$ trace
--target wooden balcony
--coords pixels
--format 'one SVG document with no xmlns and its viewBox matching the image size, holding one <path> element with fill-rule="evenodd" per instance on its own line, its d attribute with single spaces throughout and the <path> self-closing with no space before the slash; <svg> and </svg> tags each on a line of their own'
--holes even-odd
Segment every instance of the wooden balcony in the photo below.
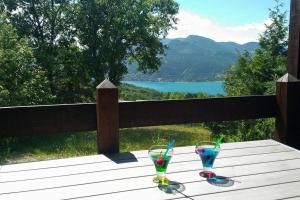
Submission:
<svg viewBox="0 0 300 200">
<path fill-rule="evenodd" d="M 138 199 L 149 200 L 168 200 L 172 199 L 189 200 L 193 199 L 206 200 L 242 200 L 260 200 L 299 199 L 300 195 L 299 189 L 300 185 L 300 152 L 272 140 L 257 141 L 230 143 L 222 144 L 220 152 L 214 164 L 213 171 L 218 175 L 213 179 L 207 179 L 198 175 L 202 169 L 201 162 L 199 155 L 195 154 L 195 146 L 190 146 L 174 148 L 174 154 L 167 170 L 167 177 L 171 180 L 171 184 L 167 186 L 155 184 L 152 180 L 155 175 L 155 168 L 146 151 L 138 151 L 106 155 L 101 154 L 97 155 L 28 163 L 1 166 L 0 173 L 0 200 L 33 200 L 37 199 L 54 200 L 69 200 L 73 199 L 84 200 Z"/>
<path fill-rule="evenodd" d="M 291 0 L 291 9 L 288 57 L 288 73 L 276 82 L 276 94 L 268 96 L 251 96 L 200 99 L 156 101 L 123 102 L 118 102 L 118 89 L 107 80 L 106 80 L 97 87 L 97 102 L 93 104 L 78 104 L 6 107 L 0 108 L 0 137 L 29 135 L 34 133 L 53 134 L 57 134 L 70 131 L 77 131 L 98 130 L 98 153 L 119 152 L 119 141 L 118 132 L 119 128 L 139 127 L 144 126 L 175 124 L 206 122 L 213 122 L 237 120 L 267 118 L 276 118 L 276 128 L 282 142 L 295 147 L 300 148 L 300 83 L 300 39 L 300 5 L 299 1 Z"/>
<path fill-rule="evenodd" d="M 96 92 L 97 102 L 88 104 L 43 105 L 39 106 L 4 107 L 0 108 L 0 137 L 18 137 L 36 133 L 47 134 L 58 134 L 70 131 L 79 131 L 98 130 L 98 155 L 28 163 L 0 166 L 0 200 L 35 199 L 49 199 L 53 200 L 70 199 L 199 199 L 216 199 L 220 200 L 233 199 L 256 199 L 260 200 L 299 199 L 300 193 L 300 163 L 300 151 L 272 140 L 268 140 L 222 144 L 220 153 L 216 159 L 213 169 L 217 176 L 208 179 L 198 176 L 201 169 L 201 162 L 193 146 L 175 148 L 173 157 L 168 169 L 168 177 L 171 181 L 168 186 L 158 185 L 152 182 L 155 170 L 147 151 L 142 151 L 119 153 L 119 128 L 140 127 L 144 126 L 226 121 L 265 118 L 276 118 L 276 130 L 282 143 L 295 147 L 300 148 L 300 20 L 300 0 L 291 0 L 291 12 L 288 59 L 288 73 L 276 82 L 276 94 L 267 96 L 251 96 L 216 98 L 181 100 L 125 102 L 118 102 L 118 89 L 107 80 L 99 85 Z M 115 154 L 99 154 L 101 153 L 117 153 Z"/>
</svg>

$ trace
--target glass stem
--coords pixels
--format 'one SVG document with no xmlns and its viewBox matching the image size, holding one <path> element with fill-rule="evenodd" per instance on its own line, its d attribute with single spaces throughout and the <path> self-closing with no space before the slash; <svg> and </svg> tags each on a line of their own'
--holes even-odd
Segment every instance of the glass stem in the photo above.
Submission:
<svg viewBox="0 0 300 200">
<path fill-rule="evenodd" d="M 159 171 L 155 172 L 158 174 L 156 175 L 163 178 L 166 177 L 166 172 L 158 172 Z"/>
</svg>

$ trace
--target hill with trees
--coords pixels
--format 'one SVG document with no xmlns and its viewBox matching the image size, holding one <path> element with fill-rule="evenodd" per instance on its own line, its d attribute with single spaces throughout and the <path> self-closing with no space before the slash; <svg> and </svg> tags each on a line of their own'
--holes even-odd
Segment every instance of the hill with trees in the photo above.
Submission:
<svg viewBox="0 0 300 200">
<path fill-rule="evenodd" d="M 152 74 L 144 74 L 136 70 L 136 65 L 130 65 L 128 74 L 125 76 L 125 80 L 130 80 L 167 81 L 202 81 L 223 79 L 223 75 L 226 69 L 237 61 L 239 52 L 246 51 L 253 55 L 255 50 L 259 47 L 257 42 L 250 42 L 242 45 L 232 42 L 219 42 L 200 36 L 191 35 L 186 38 L 170 39 L 163 39 L 162 42 L 169 47 L 167 48 L 165 57 L 162 57 L 162 65 L 159 70 L 159 71 Z"/>
</svg>

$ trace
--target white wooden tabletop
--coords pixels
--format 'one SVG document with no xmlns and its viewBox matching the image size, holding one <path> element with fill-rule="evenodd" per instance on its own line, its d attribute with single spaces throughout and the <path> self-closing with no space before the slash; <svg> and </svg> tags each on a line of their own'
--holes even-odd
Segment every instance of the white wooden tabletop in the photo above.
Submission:
<svg viewBox="0 0 300 200">
<path fill-rule="evenodd" d="M 146 151 L 140 151 L 117 154 L 109 156 L 99 155 L 64 159 L 29 163 L 0 166 L 0 200 L 24 200 L 47 199 L 56 200 L 69 199 L 90 200 L 121 199 L 195 199 L 208 200 L 215 199 L 242 200 L 246 199 L 257 200 L 300 199 L 300 152 L 272 140 L 221 144 L 222 149 L 214 165 L 214 172 L 219 176 L 226 177 L 226 184 L 214 184 L 199 176 L 202 166 L 198 155 L 194 153 L 194 146 L 174 148 L 174 155 L 168 167 L 167 177 L 173 182 L 170 188 L 159 186 L 151 181 L 155 173 L 155 169 Z"/>
</svg>

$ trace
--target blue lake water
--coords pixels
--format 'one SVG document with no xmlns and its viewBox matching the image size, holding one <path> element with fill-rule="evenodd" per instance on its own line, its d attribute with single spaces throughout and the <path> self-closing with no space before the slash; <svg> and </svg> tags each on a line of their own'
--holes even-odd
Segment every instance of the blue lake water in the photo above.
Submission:
<svg viewBox="0 0 300 200">
<path fill-rule="evenodd" d="M 135 86 L 153 89 L 162 92 L 172 92 L 193 93 L 205 93 L 211 95 L 215 95 L 219 94 L 226 95 L 225 91 L 224 90 L 224 82 L 220 81 L 216 81 L 198 82 L 161 82 L 141 81 L 124 81 L 122 82 L 127 83 Z"/>
</svg>

